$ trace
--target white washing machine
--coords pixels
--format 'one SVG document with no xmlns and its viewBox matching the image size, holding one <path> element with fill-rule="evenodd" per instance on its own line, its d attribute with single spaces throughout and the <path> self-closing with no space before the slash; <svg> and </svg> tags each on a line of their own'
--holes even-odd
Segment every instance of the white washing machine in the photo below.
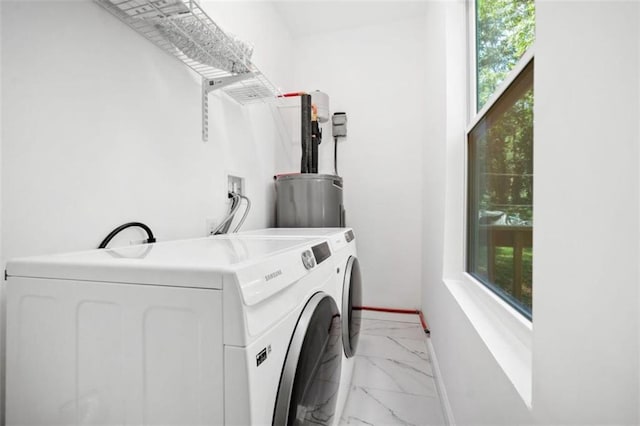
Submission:
<svg viewBox="0 0 640 426">
<path fill-rule="evenodd" d="M 259 239 L 237 236 L 220 238 L 213 237 L 115 249 L 20 259 L 7 263 L 6 424 L 68 424 L 261 425 L 328 424 L 334 423 L 343 353 L 339 310 L 334 296 L 335 271 L 329 242 L 318 238 Z"/>
<path fill-rule="evenodd" d="M 335 291 L 335 295 L 341 314 L 343 346 L 343 360 L 338 399 L 336 419 L 338 422 L 350 390 L 355 361 L 353 357 L 357 352 L 357 347 L 361 323 L 362 292 L 363 292 L 361 275 L 356 247 L 355 234 L 351 228 L 270 228 L 243 232 L 236 235 L 248 237 L 275 239 L 283 239 L 304 237 L 313 238 L 325 238 L 330 244 L 332 255 L 330 262 L 334 266 L 337 278 Z"/>
</svg>

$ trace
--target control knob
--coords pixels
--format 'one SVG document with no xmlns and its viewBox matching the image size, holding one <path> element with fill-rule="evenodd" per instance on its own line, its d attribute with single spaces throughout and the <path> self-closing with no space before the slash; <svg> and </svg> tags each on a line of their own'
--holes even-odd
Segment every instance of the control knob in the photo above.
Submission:
<svg viewBox="0 0 640 426">
<path fill-rule="evenodd" d="M 305 250 L 302 254 L 301 256 L 303 265 L 304 265 L 307 270 L 311 269 L 312 268 L 316 265 L 315 259 L 311 250 Z"/>
</svg>

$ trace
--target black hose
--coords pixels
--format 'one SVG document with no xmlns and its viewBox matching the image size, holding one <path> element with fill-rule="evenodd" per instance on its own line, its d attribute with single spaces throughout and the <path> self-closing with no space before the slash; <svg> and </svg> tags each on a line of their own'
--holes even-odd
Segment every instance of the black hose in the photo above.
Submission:
<svg viewBox="0 0 640 426">
<path fill-rule="evenodd" d="M 336 176 L 338 176 L 337 159 L 337 147 L 338 139 L 336 136 L 334 139 L 334 171 Z"/>
<path fill-rule="evenodd" d="M 119 226 L 109 233 L 100 244 L 97 249 L 104 249 L 113 238 L 119 233 L 125 229 L 132 227 L 138 227 L 143 229 L 147 234 L 148 238 L 143 243 L 155 243 L 156 240 L 150 228 L 146 224 L 139 222 L 130 222 Z"/>
</svg>

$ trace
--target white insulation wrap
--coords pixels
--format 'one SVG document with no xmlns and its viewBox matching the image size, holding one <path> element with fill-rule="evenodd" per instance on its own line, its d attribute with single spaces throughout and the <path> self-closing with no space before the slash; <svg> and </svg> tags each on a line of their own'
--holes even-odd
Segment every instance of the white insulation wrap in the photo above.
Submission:
<svg viewBox="0 0 640 426">
<path fill-rule="evenodd" d="M 312 100 L 312 104 L 315 104 L 317 108 L 318 119 L 320 123 L 328 122 L 329 118 L 329 97 L 325 92 L 317 91 L 311 92 Z"/>
</svg>

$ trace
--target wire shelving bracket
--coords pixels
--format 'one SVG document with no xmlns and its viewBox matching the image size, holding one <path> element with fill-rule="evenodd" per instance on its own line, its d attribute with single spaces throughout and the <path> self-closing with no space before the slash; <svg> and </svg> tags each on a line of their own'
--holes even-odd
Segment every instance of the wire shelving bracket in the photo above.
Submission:
<svg viewBox="0 0 640 426">
<path fill-rule="evenodd" d="M 259 102 L 275 101 L 280 93 L 278 89 L 264 76 L 250 60 L 252 48 L 244 43 L 226 34 L 205 12 L 196 0 L 93 0 L 133 29 L 169 54 L 182 62 L 202 77 L 202 135 L 205 142 L 208 138 L 208 93 L 218 89 L 242 105 Z"/>
</svg>

